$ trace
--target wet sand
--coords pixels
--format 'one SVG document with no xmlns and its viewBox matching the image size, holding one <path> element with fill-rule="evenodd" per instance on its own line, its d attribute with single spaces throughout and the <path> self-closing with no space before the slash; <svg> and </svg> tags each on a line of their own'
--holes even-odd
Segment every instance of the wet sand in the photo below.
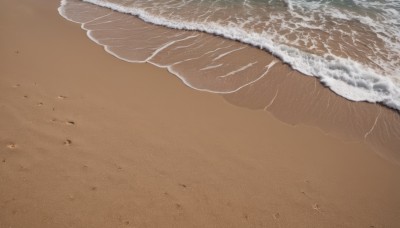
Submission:
<svg viewBox="0 0 400 228">
<path fill-rule="evenodd" d="M 352 102 L 336 95 L 332 90 L 322 86 L 319 79 L 301 74 L 266 51 L 256 47 L 209 34 L 193 31 L 184 31 L 151 24 L 129 14 L 119 13 L 106 8 L 77 0 L 68 0 L 60 9 L 61 14 L 67 19 L 78 23 L 93 41 L 102 46 L 111 54 L 125 61 L 138 63 L 146 62 L 162 68 L 166 68 L 188 86 L 197 90 L 220 94 L 229 102 L 237 106 L 266 111 L 272 113 L 280 120 L 291 125 L 304 124 L 318 127 L 325 132 L 336 136 L 344 140 L 365 141 L 381 156 L 400 165 L 400 113 L 382 105 L 363 102 Z M 336 51 L 342 49 L 336 40 Z"/>
<path fill-rule="evenodd" d="M 0 227 L 398 227 L 400 223 L 400 166 L 382 157 L 362 141 L 348 141 L 326 134 L 318 127 L 305 126 L 290 109 L 275 107 L 273 113 L 240 107 L 240 96 L 227 97 L 195 91 L 185 86 L 175 77 L 166 71 L 147 64 L 130 64 L 114 58 L 88 39 L 78 25 L 66 21 L 57 14 L 58 1 L 30 0 L 15 1 L 3 0 L 0 4 L 1 25 L 0 86 Z M 276 113 L 280 113 L 297 126 L 282 122 Z M 303 94 L 299 88 L 294 94 Z M 296 96 L 298 104 L 304 101 Z"/>
</svg>

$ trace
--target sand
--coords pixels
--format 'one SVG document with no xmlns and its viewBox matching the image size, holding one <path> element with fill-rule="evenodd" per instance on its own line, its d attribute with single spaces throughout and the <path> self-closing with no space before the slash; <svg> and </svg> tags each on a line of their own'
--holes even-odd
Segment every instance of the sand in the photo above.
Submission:
<svg viewBox="0 0 400 228">
<path fill-rule="evenodd" d="M 114 58 L 88 39 L 79 26 L 60 17 L 57 12 L 59 0 L 1 0 L 0 5 L 1 27 L 0 78 L 0 227 L 241 227 L 400 227 L 400 166 L 381 157 L 364 142 L 349 142 L 324 133 L 319 128 L 302 125 L 290 126 L 267 112 L 247 109 L 233 105 L 220 96 L 196 91 L 186 87 L 175 77 L 166 71 L 147 64 L 130 64 Z"/>
</svg>

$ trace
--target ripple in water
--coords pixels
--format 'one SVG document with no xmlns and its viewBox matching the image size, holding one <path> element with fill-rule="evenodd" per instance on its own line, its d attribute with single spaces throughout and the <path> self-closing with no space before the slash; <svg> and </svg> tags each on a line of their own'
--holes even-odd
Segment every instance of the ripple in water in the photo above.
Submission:
<svg viewBox="0 0 400 228">
<path fill-rule="evenodd" d="M 348 138 L 365 140 L 389 157 L 397 159 L 400 146 L 400 119 L 397 113 L 383 107 L 362 102 L 352 103 L 333 95 L 315 80 L 319 79 L 332 90 L 350 100 L 379 102 L 396 109 L 400 109 L 399 74 L 400 65 L 399 52 L 399 34 L 400 17 L 396 17 L 400 5 L 394 1 L 389 4 L 381 4 L 364 1 L 353 1 L 351 7 L 340 1 L 323 2 L 292 1 L 189 1 L 173 0 L 166 2 L 161 1 L 107 0 L 63 0 L 58 12 L 67 19 L 81 24 L 92 40 L 101 45 L 112 55 L 129 62 L 148 62 L 167 69 L 178 77 L 187 85 L 194 89 L 221 94 L 231 103 L 250 108 L 268 110 L 280 119 L 291 124 L 304 123 L 318 126 L 327 132 L 345 134 Z M 313 76 L 309 77 L 300 76 L 299 72 Z"/>
</svg>

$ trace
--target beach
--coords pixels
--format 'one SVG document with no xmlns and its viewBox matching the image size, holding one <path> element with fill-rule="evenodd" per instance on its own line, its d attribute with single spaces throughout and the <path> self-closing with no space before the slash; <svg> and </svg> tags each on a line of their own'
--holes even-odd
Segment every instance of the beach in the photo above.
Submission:
<svg viewBox="0 0 400 228">
<path fill-rule="evenodd" d="M 147 63 L 140 64 L 124 62 L 105 52 L 102 47 L 89 40 L 78 24 L 67 21 L 56 12 L 61 2 L 57 0 L 1 0 L 0 5 L 1 24 L 0 84 L 0 227 L 240 227 L 400 227 L 400 166 L 390 158 L 396 157 L 397 135 L 385 137 L 380 143 L 389 137 L 388 152 L 383 155 L 368 142 L 349 136 L 352 140 L 344 140 L 346 133 L 327 134 L 322 121 L 305 121 L 283 106 L 275 107 L 270 113 L 260 109 L 258 104 L 241 105 L 243 97 L 232 95 L 220 95 L 191 89 L 166 70 Z M 381 125 L 397 126 L 398 113 L 383 109 L 381 116 L 390 116 Z M 368 125 L 361 135 L 370 134 L 371 123 L 380 124 L 375 115 L 367 115 Z M 301 88 L 288 87 L 295 94 L 301 94 Z M 366 104 L 358 104 L 362 110 L 374 109 Z M 336 106 L 348 107 L 348 103 L 337 101 Z M 312 79 L 308 78 L 305 87 L 314 86 Z M 300 98 L 299 105 L 308 106 Z M 318 84 L 318 90 L 328 90 Z M 338 121 L 343 125 L 351 121 Z"/>
</svg>

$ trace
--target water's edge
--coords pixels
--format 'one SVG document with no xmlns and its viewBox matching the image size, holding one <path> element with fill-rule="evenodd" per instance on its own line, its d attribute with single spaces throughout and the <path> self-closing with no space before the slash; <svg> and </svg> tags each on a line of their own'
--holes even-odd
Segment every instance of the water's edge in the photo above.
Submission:
<svg viewBox="0 0 400 228">
<path fill-rule="evenodd" d="M 307 76 L 313 76 L 318 78 L 323 85 L 327 87 L 340 96 L 352 101 L 366 101 L 372 103 L 380 103 L 397 111 L 400 111 L 400 92 L 390 79 L 380 76 L 373 72 L 364 69 L 362 65 L 353 61 L 351 64 L 352 69 L 350 71 L 361 72 L 361 74 L 369 76 L 365 78 L 357 78 L 358 81 L 353 81 L 349 82 L 343 81 L 343 77 L 335 75 L 332 77 L 322 77 L 320 72 L 315 72 L 315 69 L 322 70 L 327 66 L 333 66 L 335 70 L 343 68 L 343 71 L 349 71 L 348 62 L 352 60 L 338 58 L 329 63 L 322 58 L 318 56 L 310 54 L 305 55 L 298 50 L 285 45 L 280 45 L 280 49 L 284 50 L 284 52 L 280 51 L 271 43 L 256 34 L 251 34 L 251 37 L 258 37 L 255 39 L 248 39 L 248 34 L 240 34 L 229 32 L 221 32 L 225 29 L 217 25 L 213 27 L 201 27 L 197 24 L 187 24 L 183 25 L 176 22 L 172 23 L 162 18 L 156 18 L 139 9 L 137 10 L 128 9 L 115 4 L 96 1 L 97 0 L 82 0 L 85 2 L 110 9 L 119 12 L 132 15 L 148 23 L 174 29 L 204 32 L 210 34 L 233 40 L 259 48 L 280 59 L 283 63 L 287 64 L 293 69 Z M 124 61 L 140 63 L 147 62 L 159 67 L 168 69 L 168 71 L 176 76 L 186 85 L 194 89 L 214 93 L 231 93 L 236 91 L 223 92 L 197 88 L 185 80 L 185 78 L 168 66 L 163 66 L 147 61 L 134 61 L 123 58 L 114 53 L 104 46 L 106 51 L 116 57 Z M 84 23 L 77 22 L 72 20 L 65 15 L 63 7 L 67 2 L 67 0 L 62 0 L 58 10 L 60 15 L 72 22 L 81 24 L 82 29 L 87 30 L 87 36 L 93 41 L 99 44 L 97 40 L 90 35 L 90 31 L 84 28 Z M 306 62 L 319 65 L 318 67 L 301 65 L 297 60 L 298 56 L 304 56 Z M 288 52 L 293 53 L 294 57 L 282 54 Z"/>
</svg>

